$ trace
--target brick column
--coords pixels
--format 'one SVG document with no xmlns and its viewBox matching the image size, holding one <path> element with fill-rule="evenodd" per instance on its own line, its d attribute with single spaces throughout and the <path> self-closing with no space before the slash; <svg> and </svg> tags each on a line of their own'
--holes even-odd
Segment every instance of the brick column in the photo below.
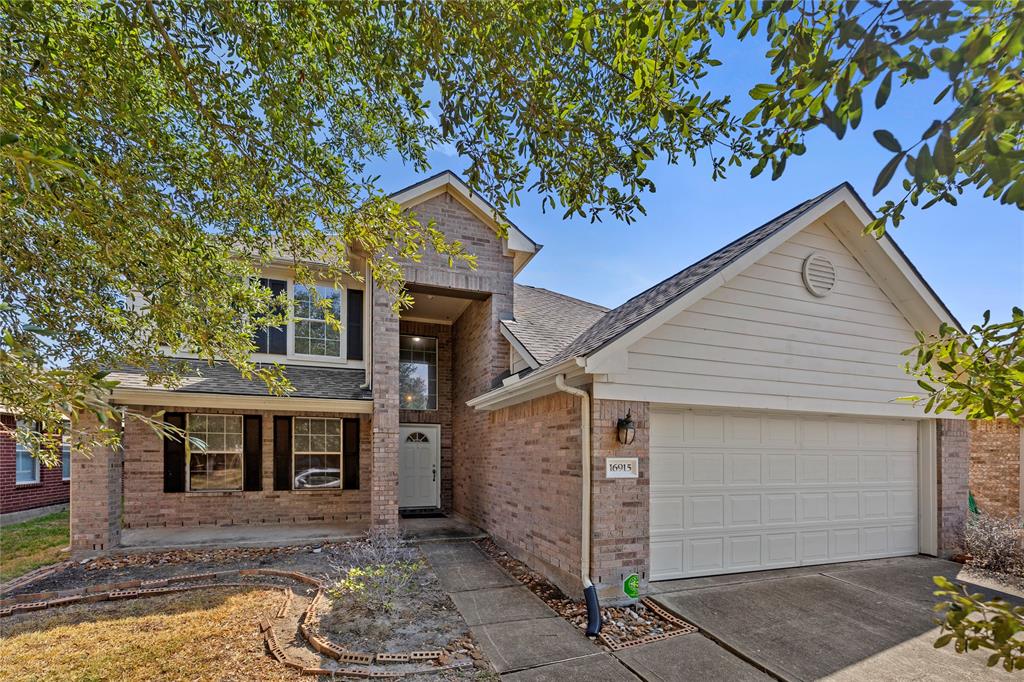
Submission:
<svg viewBox="0 0 1024 682">
<path fill-rule="evenodd" d="M 371 526 L 376 527 L 398 527 L 398 463 L 399 429 L 399 318 L 391 307 L 391 296 L 375 286 L 372 293 L 372 392 L 373 398 L 371 488 Z"/>
<path fill-rule="evenodd" d="M 87 453 L 74 448 L 71 455 L 72 473 L 70 487 L 70 528 L 72 553 L 83 554 L 105 550 L 119 546 L 121 537 L 122 483 L 123 462 L 121 449 L 97 446 Z M 74 426 L 75 431 L 82 433 L 94 432 L 100 427 L 94 415 L 82 415 Z M 84 437 L 77 436 L 72 440 L 76 442 Z"/>
<path fill-rule="evenodd" d="M 650 574 L 649 539 L 650 468 L 649 457 L 649 416 L 648 403 L 611 400 L 593 400 L 591 423 L 592 469 L 592 522 L 591 577 L 597 588 L 602 604 L 612 605 L 631 602 L 622 589 L 624 579 L 635 572 L 639 576 L 641 593 L 646 592 Z M 638 459 L 639 477 L 635 479 L 610 479 L 606 477 L 606 459 L 610 457 L 634 457 Z M 617 428 L 618 420 L 625 417 L 630 412 L 636 427 L 635 439 L 629 446 L 618 443 Z"/>
<path fill-rule="evenodd" d="M 967 514 L 969 487 L 970 447 L 970 423 L 965 419 L 937 419 L 936 424 L 937 486 L 938 555 L 944 557 L 950 557 L 958 548 L 958 541 Z"/>
</svg>

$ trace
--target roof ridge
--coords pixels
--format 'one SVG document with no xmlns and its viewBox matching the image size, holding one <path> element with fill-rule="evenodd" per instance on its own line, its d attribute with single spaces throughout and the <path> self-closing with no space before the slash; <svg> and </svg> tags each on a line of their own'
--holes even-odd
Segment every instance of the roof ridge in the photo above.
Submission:
<svg viewBox="0 0 1024 682">
<path fill-rule="evenodd" d="M 520 283 L 516 282 L 514 286 L 522 287 L 544 292 L 572 302 L 580 304 L 605 312 L 609 311 L 610 308 L 556 291 L 539 286 Z"/>
</svg>

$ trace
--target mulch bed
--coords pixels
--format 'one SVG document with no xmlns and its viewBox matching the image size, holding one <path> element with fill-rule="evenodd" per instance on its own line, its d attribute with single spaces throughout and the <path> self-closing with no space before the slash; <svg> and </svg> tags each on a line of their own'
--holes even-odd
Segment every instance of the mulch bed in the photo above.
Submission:
<svg viewBox="0 0 1024 682">
<path fill-rule="evenodd" d="M 609 650 L 616 650 L 667 637 L 695 632 L 695 627 L 645 600 L 631 606 L 621 607 L 601 607 L 602 625 L 599 641 Z M 557 587 L 541 575 L 507 553 L 488 538 L 477 542 L 478 546 L 493 560 L 501 566 L 513 577 L 522 583 L 562 617 L 585 632 L 587 624 L 586 606 L 583 602 L 569 598 Z"/>
</svg>

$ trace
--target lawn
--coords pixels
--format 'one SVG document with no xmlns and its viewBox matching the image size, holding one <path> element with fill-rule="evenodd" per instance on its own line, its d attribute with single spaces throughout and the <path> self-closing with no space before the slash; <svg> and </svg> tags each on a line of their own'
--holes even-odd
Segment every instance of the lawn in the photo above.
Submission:
<svg viewBox="0 0 1024 682">
<path fill-rule="evenodd" d="M 24 574 L 38 567 L 58 562 L 66 556 L 61 550 L 69 545 L 69 512 L 64 511 L 24 522 L 6 525 L 0 528 L 0 583 Z"/>
<path fill-rule="evenodd" d="M 9 680 L 211 680 L 299 680 L 299 674 L 268 657 L 257 624 L 258 616 L 277 609 L 283 598 L 278 590 L 222 588 L 140 599 L 80 605 L 11 617 L 4 622 L 0 642 L 0 679 Z"/>
</svg>

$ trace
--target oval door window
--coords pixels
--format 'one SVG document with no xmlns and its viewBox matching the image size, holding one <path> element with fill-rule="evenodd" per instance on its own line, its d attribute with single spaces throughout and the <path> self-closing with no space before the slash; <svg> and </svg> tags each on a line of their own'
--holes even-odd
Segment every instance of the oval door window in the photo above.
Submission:
<svg viewBox="0 0 1024 682">
<path fill-rule="evenodd" d="M 426 443 L 430 442 L 427 436 L 421 432 L 413 432 L 407 436 L 406 441 L 412 443 Z"/>
</svg>

